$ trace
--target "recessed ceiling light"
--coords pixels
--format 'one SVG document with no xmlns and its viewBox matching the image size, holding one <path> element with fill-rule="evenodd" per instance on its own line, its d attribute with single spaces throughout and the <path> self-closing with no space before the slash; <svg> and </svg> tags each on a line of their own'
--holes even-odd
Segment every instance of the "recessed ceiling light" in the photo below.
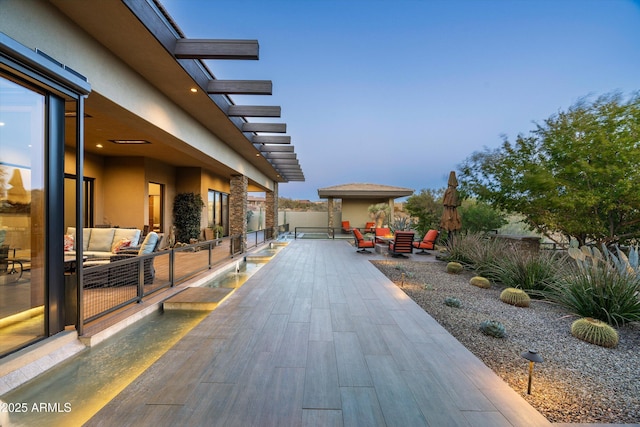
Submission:
<svg viewBox="0 0 640 427">
<path fill-rule="evenodd" d="M 194 87 L 189 90 L 193 93 L 194 93 L 198 92 L 197 88 Z"/>
<path fill-rule="evenodd" d="M 112 142 L 116 144 L 150 144 L 150 142 L 149 141 L 136 139 L 128 140 L 123 139 L 121 140 L 109 140 Z"/>
<path fill-rule="evenodd" d="M 99 148 L 103 148 L 103 145 L 99 143 L 95 145 L 97 146 L 95 147 Z"/>
</svg>

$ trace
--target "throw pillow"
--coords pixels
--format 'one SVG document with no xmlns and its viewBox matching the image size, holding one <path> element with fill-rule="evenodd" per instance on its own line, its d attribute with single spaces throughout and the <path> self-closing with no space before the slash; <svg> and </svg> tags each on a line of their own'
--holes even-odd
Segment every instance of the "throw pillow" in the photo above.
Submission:
<svg viewBox="0 0 640 427">
<path fill-rule="evenodd" d="M 111 251 L 112 253 L 116 253 L 120 250 L 127 247 L 130 247 L 131 243 L 131 240 L 124 238 L 122 238 L 122 239 L 116 242 L 112 245 Z"/>
<path fill-rule="evenodd" d="M 73 250 L 74 246 L 74 236 L 70 234 L 66 234 L 68 235 L 64 235 L 64 250 L 65 252 Z"/>
</svg>

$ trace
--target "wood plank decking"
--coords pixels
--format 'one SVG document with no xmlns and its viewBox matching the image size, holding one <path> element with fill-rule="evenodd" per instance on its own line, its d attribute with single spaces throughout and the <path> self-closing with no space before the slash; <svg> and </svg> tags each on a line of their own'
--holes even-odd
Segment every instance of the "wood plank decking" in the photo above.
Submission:
<svg viewBox="0 0 640 427">
<path fill-rule="evenodd" d="M 286 247 L 169 351 L 89 421 L 88 426 L 140 425 L 233 426 L 543 426 L 551 424 L 479 360 L 468 351 L 369 262 L 370 256 L 360 254 L 346 241 L 298 240 Z"/>
</svg>

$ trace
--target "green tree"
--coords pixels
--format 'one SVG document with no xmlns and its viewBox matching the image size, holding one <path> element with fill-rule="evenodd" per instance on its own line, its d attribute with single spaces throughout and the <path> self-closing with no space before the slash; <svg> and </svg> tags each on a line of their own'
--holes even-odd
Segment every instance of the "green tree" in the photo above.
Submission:
<svg viewBox="0 0 640 427">
<path fill-rule="evenodd" d="M 423 235 L 430 229 L 438 229 L 440 220 L 443 212 L 442 197 L 444 193 L 444 189 L 422 189 L 420 192 L 409 197 L 405 203 L 404 209 L 414 217 L 418 218 L 418 223 L 415 229 Z"/>
<path fill-rule="evenodd" d="M 564 112 L 560 112 L 547 119 L 527 136 L 519 135 L 513 144 L 505 138 L 500 148 L 473 153 L 461 166 L 461 186 L 467 194 L 473 194 L 500 210 L 522 214 L 530 228 L 554 240 L 558 233 L 567 238 L 574 237 L 582 244 L 589 242 L 623 242 L 640 236 L 640 193 L 635 186 L 640 180 L 640 95 L 636 93 L 625 101 L 620 93 L 603 95 L 592 102 L 580 101 Z"/>
<path fill-rule="evenodd" d="M 461 206 L 458 208 L 461 219 L 463 233 L 474 233 L 485 232 L 497 229 L 501 227 L 507 223 L 506 216 L 484 202 L 473 199 L 468 199 L 463 201 Z"/>
</svg>

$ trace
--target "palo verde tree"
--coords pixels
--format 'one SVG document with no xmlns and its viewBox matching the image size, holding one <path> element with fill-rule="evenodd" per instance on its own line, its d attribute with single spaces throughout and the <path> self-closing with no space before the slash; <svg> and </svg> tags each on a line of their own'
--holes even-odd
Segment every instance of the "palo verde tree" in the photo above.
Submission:
<svg viewBox="0 0 640 427">
<path fill-rule="evenodd" d="M 593 102 L 582 100 L 568 109 L 548 118 L 527 136 L 519 135 L 513 144 L 505 138 L 501 148 L 474 153 L 461 165 L 460 186 L 466 193 L 474 195 L 500 210 L 522 214 L 530 227 L 554 240 L 558 233 L 566 238 L 574 237 L 582 244 L 592 242 L 607 243 L 624 242 L 640 237 L 640 192 L 636 187 L 640 179 L 640 96 L 637 92 L 626 100 L 618 93 L 600 96 Z"/>
<path fill-rule="evenodd" d="M 438 229 L 443 210 L 442 198 L 444 193 L 444 189 L 432 190 L 434 189 L 422 189 L 420 192 L 409 197 L 405 203 L 404 208 L 412 217 L 418 218 L 418 223 L 415 229 L 422 235 L 426 234 L 429 229 Z"/>
</svg>

